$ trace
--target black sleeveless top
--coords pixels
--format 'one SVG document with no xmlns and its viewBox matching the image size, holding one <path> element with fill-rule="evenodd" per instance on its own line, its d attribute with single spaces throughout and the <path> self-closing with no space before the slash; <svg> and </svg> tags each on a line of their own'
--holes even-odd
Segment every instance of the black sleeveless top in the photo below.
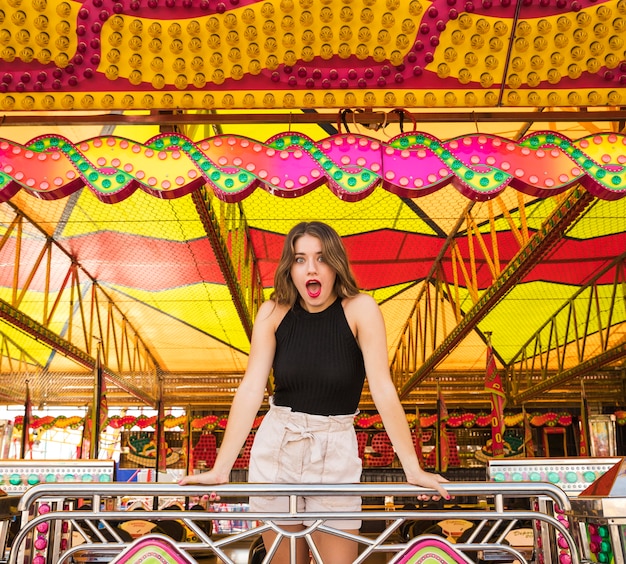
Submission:
<svg viewBox="0 0 626 564">
<path fill-rule="evenodd" d="M 365 369 L 362 353 L 347 321 L 340 299 L 323 311 L 309 314 L 298 302 L 287 313 L 276 331 L 276 351 L 274 361 L 274 401 L 276 405 L 289 407 L 294 411 L 318 415 L 343 415 L 356 413 L 365 378 Z"/>
</svg>

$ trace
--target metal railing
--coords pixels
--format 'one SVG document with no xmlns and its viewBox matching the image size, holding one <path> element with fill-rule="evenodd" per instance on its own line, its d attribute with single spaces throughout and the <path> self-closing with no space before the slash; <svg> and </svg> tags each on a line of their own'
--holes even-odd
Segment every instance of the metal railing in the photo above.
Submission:
<svg viewBox="0 0 626 564">
<path fill-rule="evenodd" d="M 569 498 L 558 486 L 542 482 L 499 483 L 491 482 L 451 482 L 445 485 L 454 498 L 451 503 L 464 501 L 463 506 L 445 509 L 431 502 L 419 509 L 417 495 L 436 493 L 404 483 L 365 483 L 350 485 L 228 484 L 210 487 L 154 483 L 55 483 L 35 485 L 22 495 L 18 508 L 22 520 L 21 527 L 13 539 L 8 558 L 8 564 L 41 562 L 57 564 L 114 560 L 136 541 L 123 534 L 123 525 L 134 520 L 155 523 L 175 522 L 183 526 L 186 533 L 182 538 L 167 538 L 190 562 L 221 561 L 227 564 L 240 564 L 232 555 L 233 546 L 248 546 L 265 531 L 275 531 L 277 541 L 267 549 L 263 562 L 269 562 L 282 538 L 290 541 L 291 551 L 295 550 L 295 539 L 305 539 L 316 562 L 322 562 L 313 533 L 322 532 L 353 540 L 359 545 L 359 554 L 354 563 L 386 561 L 407 550 L 416 531 L 429 532 L 424 526 L 444 520 L 462 520 L 471 524 L 467 535 L 453 540 L 455 548 L 474 561 L 479 557 L 490 561 L 526 563 L 531 560 L 506 540 L 507 533 L 523 525 L 544 538 L 533 544 L 541 546 L 545 562 L 558 561 L 559 552 L 567 551 L 571 564 L 580 564 L 579 552 L 561 513 L 571 510 Z M 363 497 L 364 504 L 361 512 L 298 512 L 297 498 L 306 495 L 355 495 Z M 242 512 L 234 504 L 255 495 L 289 496 L 288 511 L 273 513 Z M 159 500 L 183 500 L 182 509 L 144 510 L 140 512 L 116 509 L 116 501 L 122 498 L 147 498 L 157 500 L 154 507 L 160 507 Z M 219 496 L 222 507 L 219 513 L 188 509 L 190 500 L 199 499 L 213 491 Z M 244 520 L 248 525 L 228 533 L 214 533 L 207 525 L 216 520 Z M 364 524 L 358 533 L 342 531 L 328 525 L 327 520 L 358 519 Z M 559 515 L 539 512 L 531 502 L 536 499 L 546 500 L 559 510 Z M 312 523 L 301 531 L 288 530 L 280 524 L 303 521 Z M 395 499 L 394 511 L 385 510 L 384 499 Z M 516 509 L 525 503 L 529 509 Z"/>
</svg>

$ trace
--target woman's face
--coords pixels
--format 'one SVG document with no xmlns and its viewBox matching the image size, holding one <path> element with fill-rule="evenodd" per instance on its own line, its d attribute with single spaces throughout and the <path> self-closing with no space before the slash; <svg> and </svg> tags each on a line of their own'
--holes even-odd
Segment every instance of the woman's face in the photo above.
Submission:
<svg viewBox="0 0 626 564">
<path fill-rule="evenodd" d="M 336 276 L 335 270 L 324 261 L 321 241 L 316 237 L 306 234 L 296 240 L 294 250 L 294 259 L 291 269 L 291 277 L 301 298 L 301 302 L 304 309 L 312 313 L 321 311 L 327 308 L 336 298 L 334 287 Z"/>
</svg>

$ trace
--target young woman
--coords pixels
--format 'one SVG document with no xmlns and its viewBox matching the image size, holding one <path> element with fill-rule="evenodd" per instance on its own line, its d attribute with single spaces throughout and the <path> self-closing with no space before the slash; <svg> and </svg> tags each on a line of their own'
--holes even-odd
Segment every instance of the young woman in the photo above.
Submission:
<svg viewBox="0 0 626 564">
<path fill-rule="evenodd" d="M 353 422 L 366 376 L 372 397 L 404 470 L 408 482 L 434 490 L 448 499 L 443 477 L 423 471 L 415 452 L 405 414 L 390 376 L 385 327 L 381 311 L 372 297 L 359 291 L 340 237 L 330 226 L 318 221 L 297 224 L 288 234 L 275 275 L 274 294 L 260 307 L 255 321 L 247 370 L 234 398 L 224 438 L 214 467 L 206 473 L 184 477 L 180 484 L 219 484 L 228 482 L 230 472 L 261 405 L 270 371 L 274 373 L 274 391 L 269 410 L 257 432 L 250 457 L 249 481 L 253 483 L 358 483 L 362 474 Z M 313 537 L 324 563 L 347 564 L 356 560 L 358 549 L 355 542 L 318 532 Z M 360 511 L 361 499 L 357 495 L 302 498 L 300 509 L 310 511 Z M 251 497 L 251 511 L 287 511 L 287 497 Z M 339 529 L 356 532 L 361 522 L 336 520 L 326 523 Z M 282 542 L 273 563 L 290 563 L 288 542 Z M 298 547 L 298 563 L 308 562 L 308 548 L 303 541 Z M 275 538 L 274 533 L 266 533 L 263 540 L 268 549 Z M 284 528 L 303 529 L 307 522 L 295 526 L 292 522 Z"/>
</svg>

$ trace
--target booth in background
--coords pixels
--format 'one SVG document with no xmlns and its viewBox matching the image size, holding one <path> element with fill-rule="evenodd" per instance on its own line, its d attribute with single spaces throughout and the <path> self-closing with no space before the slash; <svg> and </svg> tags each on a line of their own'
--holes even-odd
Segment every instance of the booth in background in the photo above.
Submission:
<svg viewBox="0 0 626 564">
<path fill-rule="evenodd" d="M 107 483 L 115 481 L 115 464 L 113 460 L 0 460 L 0 489 L 8 495 L 0 497 L 0 560 L 8 553 L 14 525 L 20 526 L 23 516 L 17 514 L 17 507 L 21 497 L 29 488 L 38 484 L 65 483 L 73 482 L 86 483 Z M 34 563 L 50 564 L 56 560 L 58 550 L 66 548 L 70 540 L 71 531 L 60 527 L 56 529 L 52 526 L 38 530 L 29 547 L 30 554 L 24 556 L 21 561 L 28 559 Z M 68 501 L 60 498 L 36 504 L 33 510 L 39 515 L 56 510 L 69 509 Z"/>
<path fill-rule="evenodd" d="M 0 493 L 0 562 L 5 562 L 8 557 L 8 552 L 11 538 L 15 533 L 15 527 L 19 525 L 17 518 L 17 509 L 19 500 L 19 496 Z"/>
<path fill-rule="evenodd" d="M 590 448 L 591 456 L 596 457 L 614 456 L 617 454 L 616 433 L 616 419 L 615 415 L 595 415 L 589 417 L 589 426 Z"/>
<path fill-rule="evenodd" d="M 578 543 L 582 550 L 585 560 L 607 564 L 624 564 L 626 560 L 626 459 L 622 459 L 572 500 L 571 520 L 574 525 L 573 535 L 578 537 Z"/>
<path fill-rule="evenodd" d="M 8 494 L 21 494 L 31 486 L 41 483 L 72 482 L 96 482 L 103 483 L 115 481 L 115 464 L 113 460 L 93 460 L 81 459 L 79 460 L 0 460 L 0 488 Z"/>
<path fill-rule="evenodd" d="M 487 469 L 488 479 L 497 482 L 548 482 L 559 486 L 571 501 L 619 463 L 622 459 L 618 457 L 607 457 L 603 458 L 550 458 L 490 459 Z M 535 545 L 537 549 L 536 564 L 568 564 L 572 561 L 567 546 L 556 532 L 540 524 L 535 532 Z M 558 507 L 552 500 L 540 496 L 530 500 L 531 508 L 543 513 L 555 516 L 566 528 L 570 528 L 570 520 L 562 507 Z"/>
</svg>

